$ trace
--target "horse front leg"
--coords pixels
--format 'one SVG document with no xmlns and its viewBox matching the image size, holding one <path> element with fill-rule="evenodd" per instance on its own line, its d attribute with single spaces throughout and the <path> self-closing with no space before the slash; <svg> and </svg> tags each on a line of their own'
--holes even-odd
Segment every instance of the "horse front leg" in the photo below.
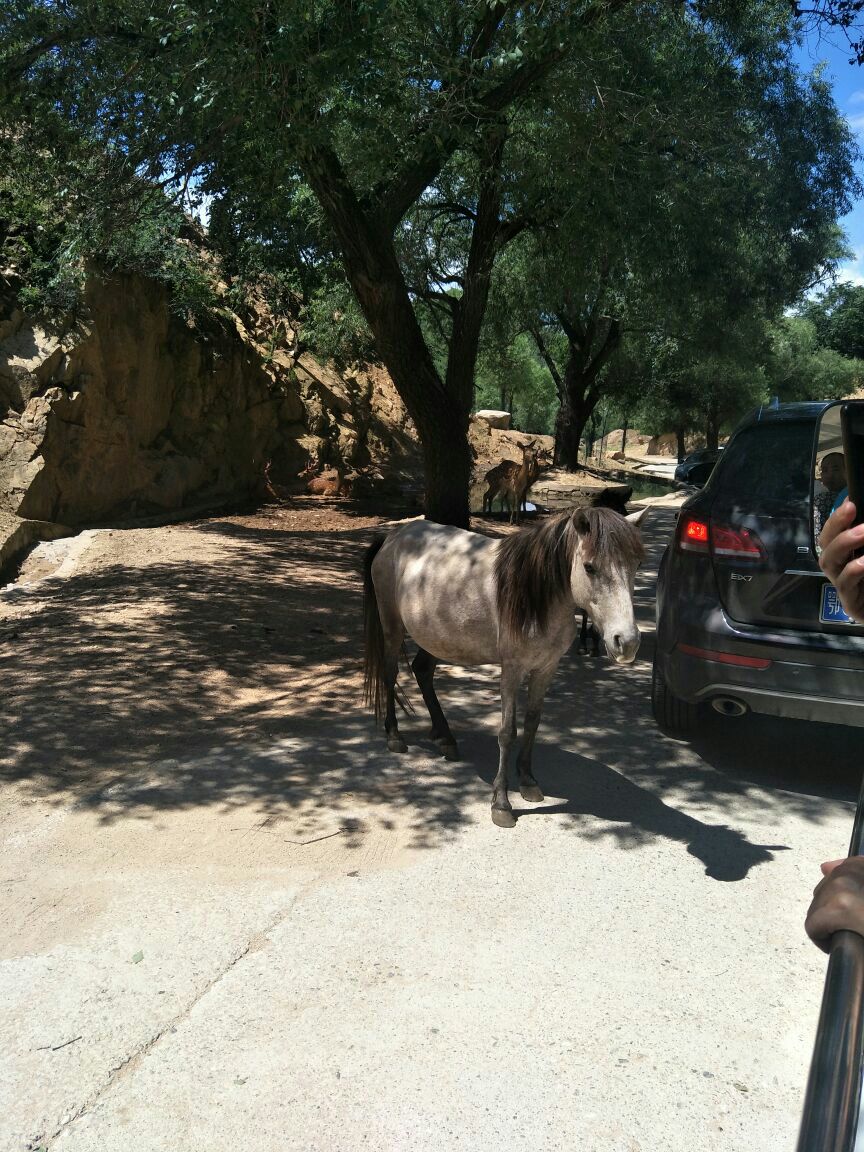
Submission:
<svg viewBox="0 0 864 1152">
<path fill-rule="evenodd" d="M 550 669 L 536 670 L 529 675 L 528 684 L 528 699 L 522 741 L 517 757 L 520 792 L 524 799 L 531 802 L 542 802 L 544 795 L 533 775 L 532 768 L 532 760 L 534 741 L 541 717 L 543 700 L 548 686 L 557 668 L 557 664 Z"/>
<path fill-rule="evenodd" d="M 514 827 L 516 822 L 508 796 L 508 771 L 511 747 L 516 738 L 516 705 L 518 692 L 522 679 L 522 669 L 513 665 L 503 665 L 501 676 L 501 724 L 498 735 L 499 751 L 499 768 L 493 783 L 492 806 L 492 820 L 498 827 L 509 828 Z"/>
<path fill-rule="evenodd" d="M 434 689 L 433 680 L 437 659 L 424 649 L 419 648 L 411 666 L 429 712 L 432 723 L 431 738 L 440 744 L 445 757 L 449 760 L 458 760 L 458 748 Z"/>
</svg>

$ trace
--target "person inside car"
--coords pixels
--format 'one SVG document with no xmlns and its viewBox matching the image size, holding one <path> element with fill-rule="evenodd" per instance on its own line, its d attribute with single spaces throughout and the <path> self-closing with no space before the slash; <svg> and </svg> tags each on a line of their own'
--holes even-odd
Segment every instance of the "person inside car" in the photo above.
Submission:
<svg viewBox="0 0 864 1152">
<path fill-rule="evenodd" d="M 829 452 L 822 457 L 819 467 L 819 477 L 814 494 L 814 510 L 815 532 L 817 536 L 821 533 L 831 513 L 842 504 L 847 494 L 845 460 L 842 452 Z"/>
</svg>

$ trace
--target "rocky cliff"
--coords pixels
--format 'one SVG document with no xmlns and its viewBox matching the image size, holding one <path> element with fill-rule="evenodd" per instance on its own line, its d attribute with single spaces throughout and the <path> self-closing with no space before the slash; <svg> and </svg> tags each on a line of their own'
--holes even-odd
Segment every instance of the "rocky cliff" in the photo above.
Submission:
<svg viewBox="0 0 864 1152">
<path fill-rule="evenodd" d="M 138 276 L 90 277 L 84 307 L 75 319 L 52 327 L 24 314 L 18 306 L 13 284 L 0 282 L 0 508 L 4 523 L 25 520 L 73 526 L 139 518 L 217 505 L 261 491 L 267 466 L 272 481 L 290 483 L 312 452 L 324 463 L 338 463 L 373 477 L 381 464 L 413 471 L 417 448 L 410 422 L 387 376 L 379 368 L 342 375 L 297 350 L 296 333 L 283 324 L 275 341 L 260 314 L 245 324 L 229 311 L 197 327 L 172 313 L 166 287 Z"/>
</svg>

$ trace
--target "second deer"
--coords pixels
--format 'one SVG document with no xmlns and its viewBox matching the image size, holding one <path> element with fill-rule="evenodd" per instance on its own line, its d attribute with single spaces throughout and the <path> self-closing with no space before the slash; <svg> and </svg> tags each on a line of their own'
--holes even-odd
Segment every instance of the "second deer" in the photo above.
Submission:
<svg viewBox="0 0 864 1152">
<path fill-rule="evenodd" d="M 343 471 L 339 466 L 322 470 L 318 461 L 314 456 L 310 456 L 302 472 L 298 474 L 300 478 L 306 480 L 306 492 L 311 495 L 332 496 L 347 495 L 351 484 L 344 477 Z"/>
<path fill-rule="evenodd" d="M 509 460 L 504 460 L 486 473 L 487 490 L 483 498 L 483 513 L 491 512 L 494 500 L 499 499 L 508 505 L 510 512 L 510 523 L 519 523 L 528 491 L 539 476 L 542 467 L 541 460 L 542 449 L 535 448 L 536 440 L 516 444 L 522 451 L 522 464 Z"/>
</svg>

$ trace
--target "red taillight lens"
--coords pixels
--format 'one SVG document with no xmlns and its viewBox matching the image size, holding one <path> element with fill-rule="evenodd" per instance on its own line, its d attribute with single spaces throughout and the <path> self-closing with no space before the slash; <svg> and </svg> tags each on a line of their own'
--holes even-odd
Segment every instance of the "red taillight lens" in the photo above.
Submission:
<svg viewBox="0 0 864 1152">
<path fill-rule="evenodd" d="M 675 647 L 683 654 L 707 661 L 736 666 L 762 670 L 768 668 L 772 663 L 770 659 L 744 656 L 715 650 L 708 650 L 680 643 Z"/>
<path fill-rule="evenodd" d="M 709 523 L 695 518 L 687 517 L 682 520 L 678 538 L 679 546 L 682 550 L 700 553 L 707 553 L 709 545 Z"/>
<path fill-rule="evenodd" d="M 681 550 L 703 554 L 710 552 L 717 557 L 741 560 L 763 560 L 767 557 L 764 547 L 756 534 L 747 528 L 726 526 L 692 517 L 686 517 L 681 520 L 678 537 L 678 545 Z"/>
<path fill-rule="evenodd" d="M 714 555 L 727 558 L 760 560 L 765 558 L 766 554 L 761 542 L 755 534 L 746 528 L 740 527 L 736 528 L 714 525 L 712 529 L 712 550 Z"/>
</svg>

